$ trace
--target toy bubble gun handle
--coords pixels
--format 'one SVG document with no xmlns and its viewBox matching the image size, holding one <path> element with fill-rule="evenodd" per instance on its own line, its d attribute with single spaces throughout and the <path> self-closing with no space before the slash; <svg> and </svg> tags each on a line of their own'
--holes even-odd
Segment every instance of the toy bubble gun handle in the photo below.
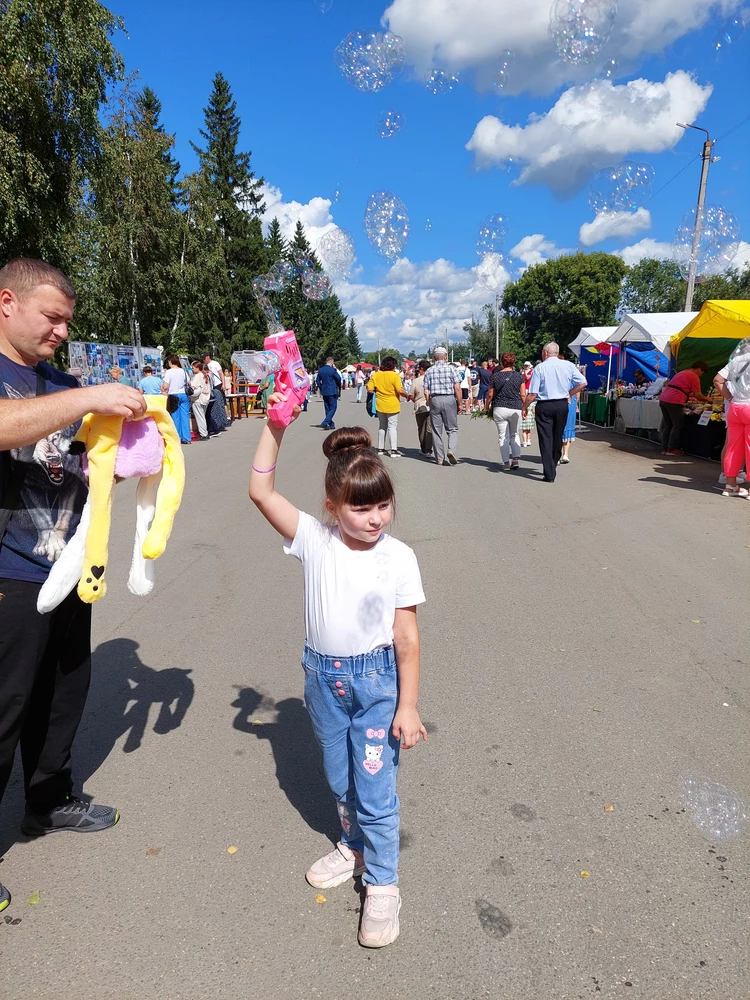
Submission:
<svg viewBox="0 0 750 1000">
<path fill-rule="evenodd" d="M 267 337 L 264 342 L 264 350 L 274 352 L 280 361 L 280 368 L 276 375 L 276 389 L 286 397 L 284 401 L 270 405 L 268 409 L 269 420 L 278 427 L 286 427 L 291 423 L 295 406 L 303 405 L 309 386 L 309 379 L 303 363 L 295 335 L 291 330 L 287 332 Z"/>
</svg>

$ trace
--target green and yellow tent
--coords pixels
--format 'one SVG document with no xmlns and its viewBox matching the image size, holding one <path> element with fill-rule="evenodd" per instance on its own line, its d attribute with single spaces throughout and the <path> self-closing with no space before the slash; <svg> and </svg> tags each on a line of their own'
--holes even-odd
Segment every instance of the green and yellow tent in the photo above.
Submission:
<svg viewBox="0 0 750 1000">
<path fill-rule="evenodd" d="M 726 364 L 738 341 L 750 337 L 750 300 L 707 300 L 697 315 L 681 332 L 670 338 L 670 349 L 675 362 L 675 370 L 679 371 L 690 368 L 696 361 L 702 360 L 707 362 L 709 369 L 702 381 L 704 391 L 709 387 L 716 372 Z"/>
</svg>

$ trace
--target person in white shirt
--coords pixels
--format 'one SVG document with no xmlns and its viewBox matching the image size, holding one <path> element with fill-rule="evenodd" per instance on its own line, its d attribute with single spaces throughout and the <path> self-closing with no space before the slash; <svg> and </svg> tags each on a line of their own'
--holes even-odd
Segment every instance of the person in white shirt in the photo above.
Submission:
<svg viewBox="0 0 750 1000">
<path fill-rule="evenodd" d="M 212 359 L 210 353 L 204 353 L 201 357 L 203 364 L 207 366 L 209 370 L 212 388 L 221 394 L 224 405 L 226 405 L 226 401 L 224 391 L 224 376 L 221 364 L 217 361 Z"/>
<path fill-rule="evenodd" d="M 427 734 L 418 714 L 419 648 L 416 607 L 425 600 L 417 560 L 412 550 L 386 532 L 393 514 L 394 488 L 384 464 L 374 452 L 369 434 L 360 427 L 340 428 L 327 437 L 322 448 L 328 460 L 325 482 L 325 509 L 333 525 L 326 525 L 300 510 L 276 491 L 274 474 L 284 431 L 269 422 L 264 426 L 252 465 L 249 495 L 262 514 L 284 539 L 284 551 L 298 558 L 303 564 L 306 641 L 302 660 L 305 673 L 305 701 L 322 751 L 326 776 L 337 803 L 342 829 L 341 840 L 333 851 L 312 865 L 305 877 L 315 888 L 330 889 L 361 873 L 366 892 L 358 938 L 361 945 L 376 948 L 390 944 L 399 934 L 400 895 L 398 885 L 399 809 L 395 783 L 400 750 L 412 747 Z M 284 400 L 279 392 L 269 402 Z"/>
<path fill-rule="evenodd" d="M 192 361 L 193 375 L 189 382 L 193 390 L 192 411 L 195 419 L 200 441 L 206 441 L 209 437 L 206 419 L 206 410 L 210 397 L 210 391 L 209 376 L 200 360 Z"/>
</svg>

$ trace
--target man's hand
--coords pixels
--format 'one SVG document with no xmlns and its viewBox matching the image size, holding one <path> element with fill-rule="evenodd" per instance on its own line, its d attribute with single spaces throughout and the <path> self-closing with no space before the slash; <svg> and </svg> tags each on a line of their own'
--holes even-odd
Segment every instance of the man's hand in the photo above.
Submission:
<svg viewBox="0 0 750 1000">
<path fill-rule="evenodd" d="M 393 736 L 400 740 L 401 749 L 410 749 L 419 742 L 420 737 L 427 742 L 427 732 L 416 709 L 399 707 L 394 718 L 392 729 Z"/>
<path fill-rule="evenodd" d="M 146 402 L 143 393 L 133 388 L 117 383 L 112 383 L 84 388 L 90 412 L 97 414 L 121 416 L 127 421 L 142 417 L 146 411 Z"/>
</svg>

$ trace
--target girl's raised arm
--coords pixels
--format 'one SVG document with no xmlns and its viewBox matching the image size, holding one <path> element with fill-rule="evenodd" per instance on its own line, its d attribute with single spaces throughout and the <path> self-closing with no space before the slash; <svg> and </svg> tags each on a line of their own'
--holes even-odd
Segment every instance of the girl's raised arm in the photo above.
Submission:
<svg viewBox="0 0 750 1000">
<path fill-rule="evenodd" d="M 274 529 L 285 538 L 293 540 L 296 534 L 299 520 L 299 511 L 294 505 L 275 490 L 275 470 L 281 443 L 285 430 L 274 425 L 269 420 L 263 428 L 253 461 L 250 477 L 249 492 L 250 498 Z M 281 394 L 273 394 L 268 398 L 269 405 L 284 398 Z M 294 420 L 298 416 L 299 408 L 295 407 Z"/>
</svg>

